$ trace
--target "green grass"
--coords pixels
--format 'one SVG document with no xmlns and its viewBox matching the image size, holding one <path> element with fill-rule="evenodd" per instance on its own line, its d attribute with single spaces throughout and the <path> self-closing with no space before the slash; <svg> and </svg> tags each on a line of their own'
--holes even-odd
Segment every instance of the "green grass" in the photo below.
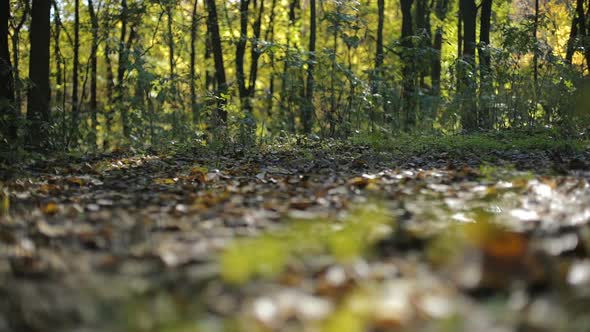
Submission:
<svg viewBox="0 0 590 332">
<path fill-rule="evenodd" d="M 495 152 L 521 151 L 519 152 L 551 151 L 569 153 L 577 153 L 588 150 L 590 146 L 590 141 L 586 139 L 559 138 L 548 133 L 526 134 L 522 133 L 510 132 L 508 133 L 485 133 L 466 135 L 418 135 L 402 134 L 394 136 L 374 135 L 360 135 L 353 138 L 353 143 L 367 145 L 378 151 L 386 151 L 406 156 L 419 155 L 431 152 L 446 153 L 453 155 L 463 155 L 471 153 L 481 156 Z"/>
</svg>

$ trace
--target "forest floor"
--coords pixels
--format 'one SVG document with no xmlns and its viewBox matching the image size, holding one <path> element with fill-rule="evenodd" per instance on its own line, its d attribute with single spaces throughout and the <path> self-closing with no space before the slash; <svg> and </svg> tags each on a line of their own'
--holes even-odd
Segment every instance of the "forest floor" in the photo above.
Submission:
<svg viewBox="0 0 590 332">
<path fill-rule="evenodd" d="M 0 173 L 0 331 L 308 331 L 343 332 L 400 330 L 409 331 L 588 331 L 590 324 L 590 155 L 589 149 L 519 149 L 514 147 L 483 152 L 426 150 L 407 154 L 348 143 L 301 141 L 265 147 L 256 152 L 228 151 L 216 154 L 199 148 L 167 153 L 141 154 L 128 151 L 84 157 L 59 157 L 19 166 L 5 164 Z"/>
</svg>

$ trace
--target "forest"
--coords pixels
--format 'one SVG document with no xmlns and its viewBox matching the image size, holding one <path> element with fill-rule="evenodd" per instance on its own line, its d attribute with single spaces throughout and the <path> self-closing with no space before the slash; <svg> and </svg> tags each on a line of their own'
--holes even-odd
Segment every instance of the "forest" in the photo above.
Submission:
<svg viewBox="0 0 590 332">
<path fill-rule="evenodd" d="M 590 295 L 590 0 L 0 0 L 0 331 L 17 332 L 89 331 L 140 332 L 306 331 L 313 332 L 449 331 L 518 332 L 588 331 Z"/>
<path fill-rule="evenodd" d="M 588 101 L 584 100 L 590 55 L 588 44 L 590 31 L 589 4 L 584 1 L 453 1 L 449 0 L 359 1 L 213 1 L 27 1 L 3 1 L 1 41 L 2 51 L 2 141 L 10 146 L 103 151 L 130 144 L 142 147 L 180 143 L 211 142 L 212 136 L 231 139 L 241 144 L 296 133 L 342 138 L 358 135 L 393 135 L 400 132 L 451 133 L 513 129 L 531 131 L 548 128 L 567 134 L 578 133 L 588 125 Z"/>
</svg>

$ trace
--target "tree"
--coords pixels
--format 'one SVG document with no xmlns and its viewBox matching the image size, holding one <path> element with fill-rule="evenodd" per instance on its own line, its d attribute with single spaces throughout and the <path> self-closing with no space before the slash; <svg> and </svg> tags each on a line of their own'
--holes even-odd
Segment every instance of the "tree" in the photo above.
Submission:
<svg viewBox="0 0 590 332">
<path fill-rule="evenodd" d="M 51 5 L 50 0 L 33 0 L 31 12 L 30 45 L 29 77 L 31 82 L 28 92 L 28 99 L 27 116 L 29 123 L 28 143 L 31 147 L 40 149 L 49 147 L 48 134 L 50 115 L 50 83 L 49 79 L 50 57 L 50 9 Z"/>
<path fill-rule="evenodd" d="M 404 117 L 404 129 L 408 130 L 415 125 L 416 119 L 415 109 L 414 82 L 416 75 L 414 63 L 415 60 L 412 54 L 413 43 L 411 38 L 414 34 L 413 27 L 412 12 L 413 0 L 401 0 L 402 21 L 401 42 L 402 49 L 401 53 L 401 57 L 403 65 L 402 72 L 402 97 Z"/>
<path fill-rule="evenodd" d="M 217 12 L 215 0 L 206 0 L 206 5 L 208 14 L 207 17 L 207 22 L 208 30 L 215 67 L 215 78 L 217 85 L 217 91 L 216 96 L 218 101 L 216 115 L 213 121 L 216 126 L 223 125 L 227 122 L 227 112 L 225 108 L 228 88 L 227 85 L 221 39 L 219 28 Z"/>
<path fill-rule="evenodd" d="M 314 73 L 316 54 L 315 56 L 316 49 L 317 27 L 316 0 L 310 0 L 310 28 L 309 51 L 309 57 L 307 67 L 307 76 L 305 96 L 306 103 L 302 108 L 301 121 L 303 125 L 303 129 L 304 133 L 310 133 L 312 128 L 312 117 L 315 112 L 313 103 L 315 86 Z"/>
<path fill-rule="evenodd" d="M 193 122 L 198 123 L 200 119 L 199 111 L 197 106 L 196 83 L 196 43 L 197 39 L 198 25 L 199 21 L 197 15 L 198 0 L 194 0 L 191 15 L 190 42 L 190 58 L 189 71 L 190 79 L 189 83 L 190 95 L 191 112 L 193 117 Z"/>
<path fill-rule="evenodd" d="M 480 25 L 480 33 L 478 53 L 479 57 L 479 64 L 480 96 L 491 93 L 490 88 L 490 82 L 491 59 L 489 47 L 490 47 L 490 34 L 491 26 L 492 4 L 493 0 L 482 0 L 481 6 Z M 490 118 L 489 109 L 488 105 L 482 105 L 480 108 L 480 112 L 479 123 L 480 127 L 490 130 L 493 124 Z"/>
<path fill-rule="evenodd" d="M 239 17 L 240 25 L 240 35 L 236 45 L 236 54 L 235 58 L 236 64 L 236 77 L 241 105 L 244 110 L 251 111 L 250 102 L 248 98 L 248 93 L 246 85 L 245 71 L 244 66 L 244 61 L 247 39 L 248 41 L 248 30 L 249 8 L 250 0 L 240 0 L 239 4 L 240 18 Z"/>
<path fill-rule="evenodd" d="M 23 5 L 20 18 L 16 17 L 16 12 L 12 13 L 10 22 L 12 33 L 11 39 L 12 43 L 12 68 L 15 96 L 15 105 L 14 105 L 17 115 L 20 114 L 22 106 L 22 98 L 20 71 L 20 49 L 19 45 L 20 41 L 20 33 L 23 28 L 24 27 L 28 17 L 30 9 L 30 0 L 25 0 L 18 3 Z M 6 1 L 10 4 L 10 0 Z"/>
<path fill-rule="evenodd" d="M 72 135 L 71 139 L 77 140 L 78 134 L 79 118 L 80 114 L 78 98 L 79 78 L 78 79 L 79 74 L 80 58 L 79 60 L 80 38 L 80 0 L 74 0 L 74 34 L 73 57 L 72 89 L 72 120 L 71 127 Z"/>
<path fill-rule="evenodd" d="M 444 24 L 441 23 L 436 27 L 434 35 L 433 44 L 434 56 L 432 60 L 431 70 L 431 74 L 433 95 L 440 96 L 441 84 L 442 57 L 443 39 L 444 29 L 443 31 Z M 449 4 L 449 0 L 437 0 L 435 6 L 434 12 L 436 16 L 440 22 L 444 22 L 447 14 Z"/>
<path fill-rule="evenodd" d="M 477 7 L 474 0 L 460 0 L 460 14 L 463 23 L 462 60 L 459 66 L 459 88 L 462 94 L 462 104 L 461 123 L 464 130 L 471 131 L 477 129 L 477 114 L 475 98 L 475 83 L 472 73 L 475 67 L 476 31 Z"/>
<path fill-rule="evenodd" d="M 375 72 L 379 75 L 379 73 L 383 64 L 384 60 L 383 34 L 385 14 L 385 0 L 378 0 L 378 22 L 376 43 L 375 62 L 374 68 Z"/>
<path fill-rule="evenodd" d="M 88 0 L 88 8 L 91 24 L 91 34 L 92 36 L 90 56 L 90 97 L 89 106 L 91 114 L 91 142 L 94 146 L 96 143 L 96 130 L 98 123 L 97 115 L 98 111 L 97 78 L 98 80 L 98 57 L 99 35 L 99 23 L 98 14 L 95 9 L 93 0 Z"/>
<path fill-rule="evenodd" d="M 14 104 L 15 100 L 14 81 L 8 41 L 9 36 L 8 29 L 8 24 L 10 13 L 10 7 L 9 0 L 1 0 L 0 15 L 0 121 L 7 123 L 1 128 L 7 139 L 14 141 L 17 137 L 17 115 Z"/>
</svg>

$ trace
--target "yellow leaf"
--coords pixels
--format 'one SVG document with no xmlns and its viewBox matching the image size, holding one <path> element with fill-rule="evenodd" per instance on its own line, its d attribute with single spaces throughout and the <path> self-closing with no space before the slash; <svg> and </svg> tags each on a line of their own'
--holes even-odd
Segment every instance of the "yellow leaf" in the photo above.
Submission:
<svg viewBox="0 0 590 332">
<path fill-rule="evenodd" d="M 153 182 L 157 184 L 164 185 L 172 185 L 176 183 L 175 179 L 169 178 L 155 178 Z"/>
<path fill-rule="evenodd" d="M 42 206 L 41 205 L 41 210 L 44 214 L 49 215 L 53 215 L 59 212 L 60 208 L 59 207 L 56 203 L 51 202 Z"/>
<path fill-rule="evenodd" d="M 10 202 L 9 198 L 7 194 L 0 194 L 1 199 L 0 206 L 0 216 L 4 216 L 8 215 L 10 207 Z"/>
</svg>

